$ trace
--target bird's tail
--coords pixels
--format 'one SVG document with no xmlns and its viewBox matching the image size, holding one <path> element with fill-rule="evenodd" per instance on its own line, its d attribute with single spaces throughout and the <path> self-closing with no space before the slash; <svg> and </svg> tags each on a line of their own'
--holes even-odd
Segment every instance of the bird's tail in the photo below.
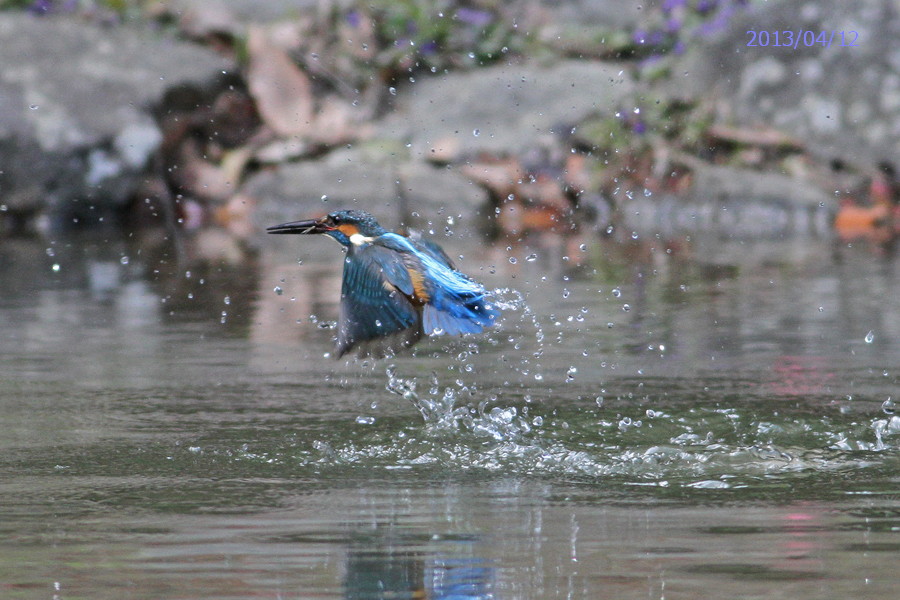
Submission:
<svg viewBox="0 0 900 600">
<path fill-rule="evenodd" d="M 499 311 L 486 301 L 483 293 L 466 297 L 458 297 L 452 301 L 439 304 L 429 304 L 424 307 L 423 314 L 423 329 L 426 334 L 446 333 L 452 335 L 467 333 L 479 333 L 485 328 L 491 326 L 500 315 Z"/>
</svg>

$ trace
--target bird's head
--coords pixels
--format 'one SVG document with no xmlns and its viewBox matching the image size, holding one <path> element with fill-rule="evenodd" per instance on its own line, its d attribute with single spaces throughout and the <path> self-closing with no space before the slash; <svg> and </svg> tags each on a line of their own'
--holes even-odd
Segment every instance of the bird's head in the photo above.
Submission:
<svg viewBox="0 0 900 600">
<path fill-rule="evenodd" d="M 349 246 L 359 239 L 372 238 L 383 234 L 387 231 L 382 228 L 371 214 L 360 210 L 339 210 L 318 219 L 311 219 L 285 223 L 267 228 L 267 233 L 278 234 L 326 234 L 345 246 Z"/>
</svg>

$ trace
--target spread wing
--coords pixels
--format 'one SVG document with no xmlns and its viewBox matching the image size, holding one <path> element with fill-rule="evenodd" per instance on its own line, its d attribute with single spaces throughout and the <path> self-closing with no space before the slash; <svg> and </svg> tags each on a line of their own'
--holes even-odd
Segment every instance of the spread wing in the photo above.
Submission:
<svg viewBox="0 0 900 600">
<path fill-rule="evenodd" d="M 345 258 L 336 352 L 337 358 L 362 345 L 362 354 L 389 354 L 418 340 L 422 335 L 420 312 L 409 299 L 413 294 L 413 283 L 403 261 L 399 259 L 397 250 L 372 244 L 359 248 L 352 248 Z"/>
</svg>

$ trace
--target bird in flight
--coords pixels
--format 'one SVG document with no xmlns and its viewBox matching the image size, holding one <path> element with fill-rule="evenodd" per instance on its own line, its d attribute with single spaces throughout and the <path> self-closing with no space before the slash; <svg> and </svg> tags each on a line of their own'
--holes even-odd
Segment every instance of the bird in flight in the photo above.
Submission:
<svg viewBox="0 0 900 600">
<path fill-rule="evenodd" d="M 443 334 L 453 335 L 478 333 L 495 322 L 501 313 L 486 300 L 487 293 L 482 286 L 455 269 L 450 259 L 438 245 L 432 242 L 387 231 L 369 213 L 359 210 L 339 210 L 318 219 L 301 220 L 268 227 L 267 232 L 273 234 L 326 234 L 348 249 L 344 261 L 339 321 L 335 354 L 338 358 L 355 349 L 361 355 L 391 355 L 414 344 L 424 336 Z"/>
</svg>

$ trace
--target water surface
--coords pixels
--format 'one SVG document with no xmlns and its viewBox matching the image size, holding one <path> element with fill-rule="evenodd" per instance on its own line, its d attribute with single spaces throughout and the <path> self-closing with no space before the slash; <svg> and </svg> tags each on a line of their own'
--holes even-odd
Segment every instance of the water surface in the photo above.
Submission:
<svg viewBox="0 0 900 600">
<path fill-rule="evenodd" d="M 507 310 L 495 332 L 462 340 L 435 339 L 389 361 L 335 361 L 329 356 L 339 288 L 340 251 L 321 240 L 281 240 L 248 264 L 209 267 L 113 237 L 101 240 L 9 240 L 0 245 L 0 335 L 4 365 L 0 390 L 0 598 L 795 598 L 881 598 L 894 596 L 900 536 L 900 418 L 892 414 L 900 361 L 900 263 L 857 248 L 834 250 L 827 242 L 720 243 L 713 255 L 644 242 L 622 247 L 595 240 L 585 246 L 585 267 L 545 249 L 500 247 L 466 251 L 460 266 L 498 292 Z"/>
</svg>

